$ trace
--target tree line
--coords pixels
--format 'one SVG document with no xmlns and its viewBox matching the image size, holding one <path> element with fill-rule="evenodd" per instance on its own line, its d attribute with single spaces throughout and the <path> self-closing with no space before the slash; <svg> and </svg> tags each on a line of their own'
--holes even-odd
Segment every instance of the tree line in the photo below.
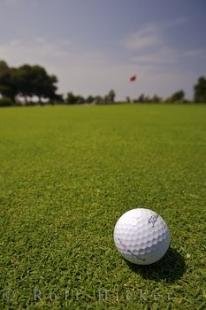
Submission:
<svg viewBox="0 0 206 310">
<path fill-rule="evenodd" d="M 27 64 L 17 67 L 11 67 L 4 61 L 0 61 L 0 106 L 27 105 L 34 105 L 38 104 L 42 105 L 49 104 L 68 104 L 72 105 L 77 104 L 110 104 L 115 103 L 115 99 L 116 95 L 114 90 L 110 90 L 105 96 L 95 95 L 97 96 L 92 95 L 85 97 L 80 95 L 76 95 L 71 92 L 67 93 L 66 97 L 57 93 L 58 88 L 57 86 L 58 80 L 56 76 L 48 74 L 48 73 L 44 67 L 37 65 L 31 65 Z M 139 103 L 160 103 L 164 102 L 179 103 L 189 103 L 190 101 L 185 98 L 185 92 L 182 90 L 178 90 L 169 97 L 165 99 L 157 95 L 151 97 L 143 94 L 136 98 L 132 99 L 130 97 L 126 97 L 126 102 Z M 206 78 L 202 75 L 194 86 L 194 91 L 193 102 L 200 103 L 206 103 Z"/>
<path fill-rule="evenodd" d="M 179 90 L 175 92 L 170 96 L 166 98 L 161 98 L 160 96 L 156 95 L 152 96 L 152 97 L 142 94 L 136 99 L 131 100 L 128 96 L 126 99 L 127 102 L 133 101 L 135 103 L 162 103 L 160 102 L 167 103 L 193 103 L 191 102 L 198 103 L 206 103 L 206 78 L 204 77 L 200 77 L 197 82 L 194 86 L 194 91 L 193 98 L 194 99 L 190 100 L 186 98 L 184 90 Z"/>
</svg>

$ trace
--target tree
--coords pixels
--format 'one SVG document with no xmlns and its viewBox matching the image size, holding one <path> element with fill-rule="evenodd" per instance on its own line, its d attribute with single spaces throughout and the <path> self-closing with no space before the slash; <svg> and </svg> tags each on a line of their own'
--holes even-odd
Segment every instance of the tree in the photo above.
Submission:
<svg viewBox="0 0 206 310">
<path fill-rule="evenodd" d="M 206 78 L 202 76 L 202 77 L 199 78 L 196 85 L 194 87 L 194 101 L 198 103 L 206 103 Z"/>
<path fill-rule="evenodd" d="M 144 103 L 145 102 L 145 98 L 146 98 L 144 94 L 140 94 L 140 96 L 136 99 L 134 99 L 134 103 Z"/>
<path fill-rule="evenodd" d="M 75 95 L 71 92 L 70 91 L 67 95 L 65 102 L 68 104 L 76 104 L 77 103 L 77 99 Z"/>
<path fill-rule="evenodd" d="M 83 104 L 87 102 L 85 98 L 83 96 L 79 95 L 75 95 L 71 92 L 70 91 L 67 95 L 67 97 L 65 101 L 65 103 L 70 104 Z"/>
<path fill-rule="evenodd" d="M 57 89 L 56 84 L 58 81 L 56 76 L 52 75 L 48 75 L 48 74 L 44 68 L 38 65 L 33 66 L 26 64 L 18 68 L 17 79 L 18 91 L 19 89 L 20 95 L 24 96 L 26 103 L 29 97 L 30 98 L 34 96 L 38 97 L 40 103 L 43 103 L 43 99 L 49 99 L 50 101 L 55 100 L 56 96 L 56 91 Z"/>
<path fill-rule="evenodd" d="M 33 83 L 33 79 L 34 77 L 32 73 L 32 68 L 30 65 L 26 64 L 19 67 L 16 74 L 17 87 L 18 89 L 19 95 L 24 97 L 26 103 L 27 103 L 29 98 L 35 95 L 32 83 Z"/>
<path fill-rule="evenodd" d="M 50 98 L 50 103 L 54 105 L 56 103 L 60 103 L 58 104 L 64 103 L 64 98 L 63 94 L 55 94 L 54 96 Z"/>
<path fill-rule="evenodd" d="M 131 103 L 131 100 L 129 96 L 125 96 L 127 97 L 125 99 L 127 103 Z"/>
<path fill-rule="evenodd" d="M 13 102 L 10 98 L 2 97 L 4 98 L 0 98 L 0 107 L 9 107 L 14 105 L 14 100 Z"/>
<path fill-rule="evenodd" d="M 152 101 L 150 102 L 156 103 L 160 103 L 162 100 L 163 99 L 159 96 L 155 94 L 150 100 Z"/>
<path fill-rule="evenodd" d="M 180 91 L 177 91 L 170 96 L 166 101 L 171 102 L 183 102 L 185 98 L 185 94 L 183 90 L 178 90 Z"/>
<path fill-rule="evenodd" d="M 103 98 L 99 95 L 98 95 L 94 97 L 94 103 L 97 104 L 103 104 L 104 102 L 104 98 Z"/>
<path fill-rule="evenodd" d="M 95 97 L 94 97 L 91 95 L 90 95 L 86 98 L 85 102 L 86 100 L 86 103 L 93 103 L 95 101 Z"/>
<path fill-rule="evenodd" d="M 47 71 L 42 67 L 37 65 L 36 65 L 32 67 L 32 79 L 31 88 L 33 92 L 33 94 L 37 96 L 39 98 L 39 102 L 42 103 L 42 99 L 48 99 L 51 101 L 55 99 L 56 97 L 56 93 L 57 87 L 56 85 L 58 81 L 57 77 L 54 75 L 48 75 Z"/>
<path fill-rule="evenodd" d="M 63 99 L 61 96 L 56 94 L 57 89 L 56 85 L 58 81 L 57 77 L 54 75 L 49 75 L 46 70 L 42 67 L 38 65 L 32 66 L 28 64 L 25 64 L 17 68 L 9 67 L 5 61 L 0 61 L 0 95 L 8 98 L 15 102 L 17 95 L 24 97 L 26 103 L 30 100 L 35 96 L 37 96 L 40 103 L 44 103 L 46 99 L 52 101 L 58 99 L 62 101 Z"/>
<path fill-rule="evenodd" d="M 4 97 L 6 97 L 12 100 L 12 101 L 16 101 L 15 100 L 16 95 L 17 97 L 18 91 L 16 80 L 16 69 L 14 68 L 10 68 L 5 61 L 0 61 L 0 94 Z"/>
<path fill-rule="evenodd" d="M 115 97 L 116 95 L 114 90 L 110 90 L 106 96 L 105 97 L 105 101 L 104 99 L 105 103 L 114 103 L 115 101 Z"/>
</svg>

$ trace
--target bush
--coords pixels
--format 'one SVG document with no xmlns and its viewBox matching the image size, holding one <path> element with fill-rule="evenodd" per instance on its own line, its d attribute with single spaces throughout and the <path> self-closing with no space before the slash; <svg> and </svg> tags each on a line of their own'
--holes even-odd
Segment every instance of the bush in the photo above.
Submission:
<svg viewBox="0 0 206 310">
<path fill-rule="evenodd" d="M 4 97 L 2 98 L 0 98 L 0 107 L 7 107 L 15 105 L 14 104 L 14 103 L 11 99 Z"/>
</svg>

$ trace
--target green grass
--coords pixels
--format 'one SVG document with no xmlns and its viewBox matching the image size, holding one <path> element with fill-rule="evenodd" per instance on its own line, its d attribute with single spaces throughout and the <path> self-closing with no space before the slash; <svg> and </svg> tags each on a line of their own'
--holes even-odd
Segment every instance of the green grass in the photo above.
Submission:
<svg viewBox="0 0 206 310">
<path fill-rule="evenodd" d="M 32 309 L 57 309 L 65 307 L 72 309 L 105 309 L 206 309 L 206 273 L 205 269 L 206 237 L 206 106 L 152 105 L 121 105 L 123 106 L 79 107 L 13 108 L 0 110 L 0 291 L 0 308 L 19 309 L 28 307 Z M 117 252 L 113 243 L 113 228 L 116 221 L 123 212 L 139 206 L 143 206 L 153 209 L 162 215 L 170 227 L 172 238 L 171 249 L 162 261 L 148 267 L 135 267 L 126 263 Z"/>
</svg>

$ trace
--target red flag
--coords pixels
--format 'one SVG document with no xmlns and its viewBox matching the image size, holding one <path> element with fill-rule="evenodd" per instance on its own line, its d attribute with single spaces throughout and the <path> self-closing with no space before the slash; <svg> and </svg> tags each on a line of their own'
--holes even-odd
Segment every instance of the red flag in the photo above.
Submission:
<svg viewBox="0 0 206 310">
<path fill-rule="evenodd" d="M 136 75 L 134 75 L 130 77 L 129 81 L 131 82 L 136 81 L 136 77 L 137 79 Z"/>
</svg>

